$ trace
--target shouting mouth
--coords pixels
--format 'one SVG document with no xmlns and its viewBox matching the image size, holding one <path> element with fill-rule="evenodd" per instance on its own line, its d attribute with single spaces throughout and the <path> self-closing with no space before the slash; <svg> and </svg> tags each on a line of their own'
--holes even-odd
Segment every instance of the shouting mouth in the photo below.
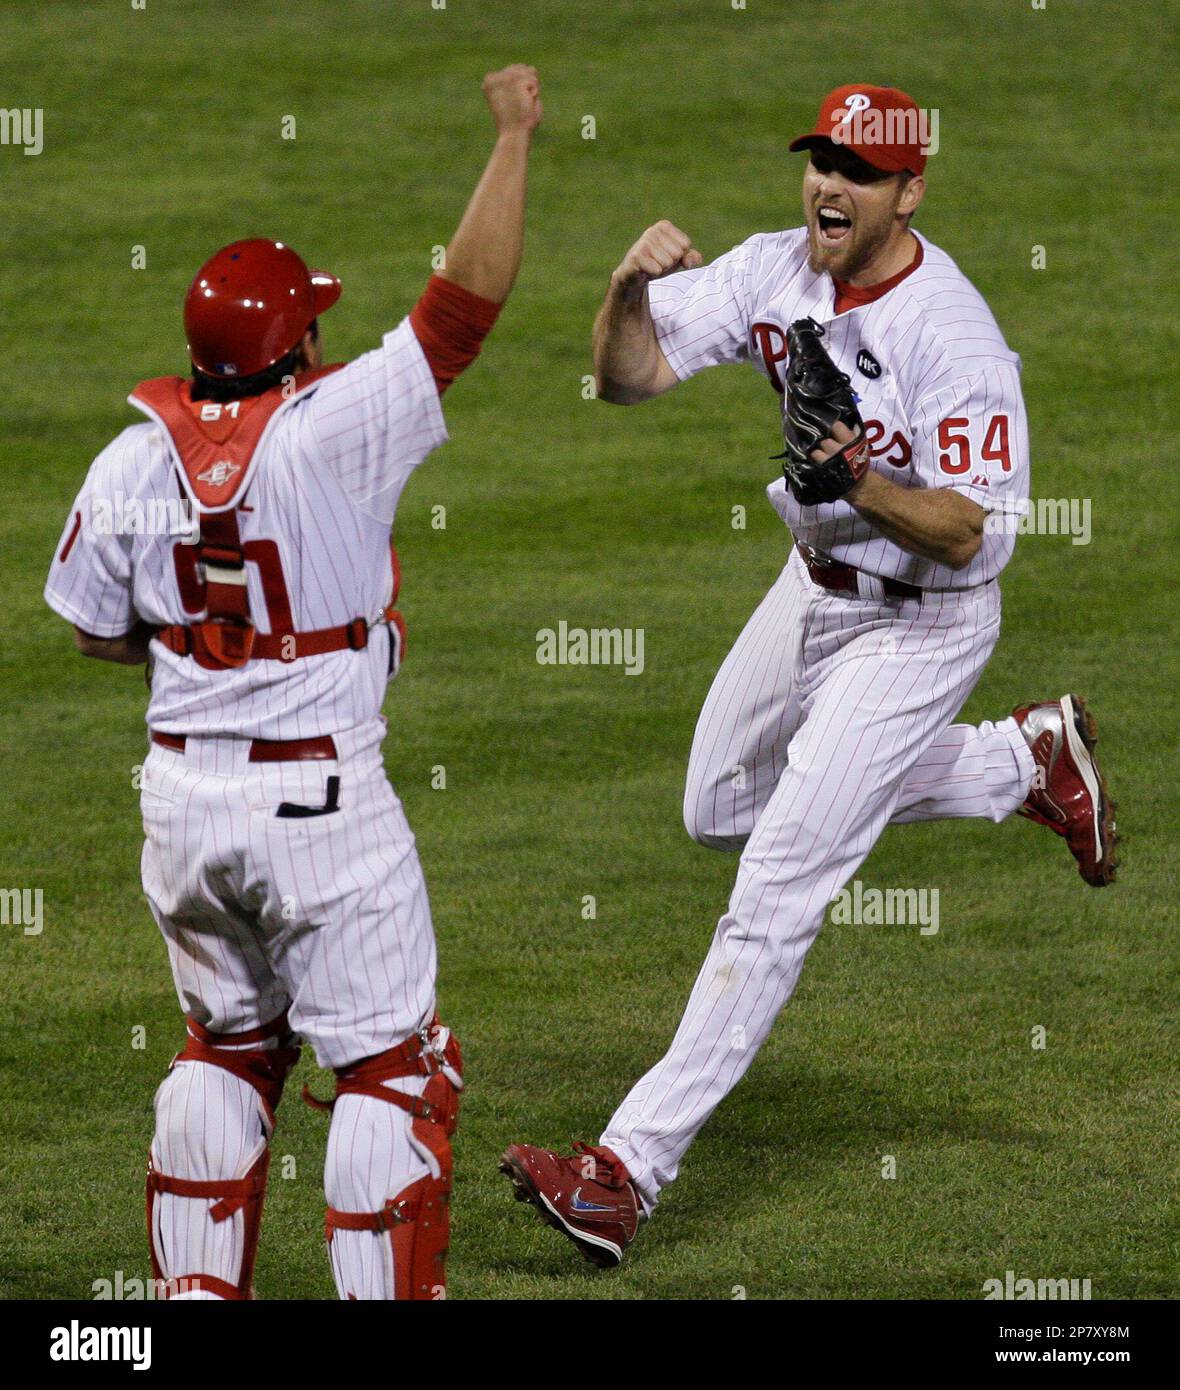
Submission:
<svg viewBox="0 0 1180 1390">
<path fill-rule="evenodd" d="M 817 211 L 817 233 L 821 246 L 834 247 L 841 244 L 852 232 L 852 220 L 848 215 L 831 205 L 821 205 Z"/>
</svg>

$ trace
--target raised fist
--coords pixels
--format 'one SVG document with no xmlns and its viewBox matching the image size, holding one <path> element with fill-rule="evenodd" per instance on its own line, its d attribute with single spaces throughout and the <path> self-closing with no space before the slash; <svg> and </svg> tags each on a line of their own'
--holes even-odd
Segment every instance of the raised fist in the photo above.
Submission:
<svg viewBox="0 0 1180 1390">
<path fill-rule="evenodd" d="M 630 290 L 640 289 L 650 281 L 678 271 L 700 267 L 703 262 L 702 256 L 692 245 L 691 238 L 669 221 L 662 220 L 647 229 L 629 250 L 614 273 L 613 279 L 623 288 Z"/>
<path fill-rule="evenodd" d="M 530 132 L 540 123 L 542 116 L 539 79 L 536 69 L 526 64 L 514 64 L 486 75 L 483 82 L 483 90 L 498 131 L 502 133 L 516 130 Z"/>
</svg>

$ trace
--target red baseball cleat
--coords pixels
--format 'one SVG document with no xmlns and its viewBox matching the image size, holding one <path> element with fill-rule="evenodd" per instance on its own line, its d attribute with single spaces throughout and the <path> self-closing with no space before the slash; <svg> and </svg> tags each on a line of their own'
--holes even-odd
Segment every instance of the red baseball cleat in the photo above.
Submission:
<svg viewBox="0 0 1180 1390">
<path fill-rule="evenodd" d="M 1118 840 L 1113 814 L 1114 806 L 1092 752 L 1097 738 L 1096 724 L 1080 696 L 1067 694 L 1060 700 L 1018 707 L 1012 712 L 1035 758 L 1037 770 L 1033 785 L 1018 813 L 1048 827 L 1065 837 L 1083 878 L 1093 886 L 1105 886 L 1115 880 L 1117 863 L 1113 856 Z"/>
<path fill-rule="evenodd" d="M 578 1143 L 570 1157 L 530 1145 L 511 1145 L 505 1152 L 498 1167 L 512 1180 L 517 1200 L 530 1202 L 547 1223 L 567 1235 L 586 1259 L 603 1269 L 619 1265 L 624 1251 L 635 1237 L 641 1208 L 638 1196 L 625 1166 L 609 1148 Z"/>
</svg>

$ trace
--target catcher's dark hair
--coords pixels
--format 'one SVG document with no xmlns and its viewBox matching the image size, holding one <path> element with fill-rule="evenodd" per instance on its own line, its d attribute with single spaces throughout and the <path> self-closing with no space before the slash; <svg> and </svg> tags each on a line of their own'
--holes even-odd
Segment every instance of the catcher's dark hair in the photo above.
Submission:
<svg viewBox="0 0 1180 1390">
<path fill-rule="evenodd" d="M 206 400 L 222 403 L 259 395 L 282 384 L 286 378 L 295 376 L 297 369 L 297 349 L 294 348 L 275 363 L 258 373 L 249 376 L 233 378 L 221 378 L 210 376 L 193 365 L 191 396 L 192 401 Z M 318 339 L 318 318 L 308 325 L 314 339 Z"/>
</svg>

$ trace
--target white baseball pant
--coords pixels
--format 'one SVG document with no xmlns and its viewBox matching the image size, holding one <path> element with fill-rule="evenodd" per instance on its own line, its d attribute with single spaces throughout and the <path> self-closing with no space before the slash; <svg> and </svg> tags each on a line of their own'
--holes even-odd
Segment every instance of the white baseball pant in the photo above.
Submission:
<svg viewBox="0 0 1180 1390">
<path fill-rule="evenodd" d="M 1014 719 L 974 726 L 950 724 L 979 678 L 1000 632 L 1000 597 L 997 583 L 910 600 L 881 601 L 834 594 L 814 585 L 796 551 L 726 657 L 701 711 L 689 763 L 683 813 L 691 837 L 713 848 L 742 850 L 736 884 L 668 1052 L 629 1092 L 600 1139 L 624 1161 L 650 1211 L 662 1187 L 675 1179 L 682 1156 L 717 1104 L 740 1081 L 792 992 L 830 902 L 862 863 L 888 823 L 953 817 L 1005 818 L 1023 802 L 1036 766 Z"/>
<path fill-rule="evenodd" d="M 434 1014 L 436 955 L 428 898 L 412 832 L 380 757 L 384 719 L 334 735 L 338 760 L 249 763 L 249 739 L 189 738 L 183 753 L 153 744 L 144 765 L 140 800 L 146 839 L 141 862 L 144 892 L 167 943 L 177 993 L 184 1012 L 217 1034 L 253 1030 L 287 1009 L 292 1029 L 312 1045 L 321 1066 L 338 1067 L 381 1052 L 405 1039 Z M 311 807 L 323 806 L 329 776 L 340 777 L 339 811 L 318 817 L 282 818 L 275 811 L 282 802 Z"/>
<path fill-rule="evenodd" d="M 311 1044 L 322 1067 L 340 1067 L 399 1045 L 434 1016 L 436 955 L 429 905 L 413 836 L 381 758 L 383 718 L 334 736 L 337 760 L 250 764 L 248 739 L 189 738 L 183 752 L 153 744 L 144 765 L 141 804 L 146 839 L 142 861 L 144 891 L 167 944 L 177 992 L 184 1012 L 216 1035 L 249 1033 L 287 1012 L 291 1029 Z M 243 1178 L 266 1145 L 273 1120 L 253 1086 L 226 1071 L 194 1060 L 175 1064 L 157 1093 L 153 1164 L 174 1178 L 205 1183 Z M 372 1211 L 438 1166 L 413 1135 L 406 1111 L 366 1096 L 346 1096 L 335 1107 L 327 1150 L 325 1189 L 328 1205 L 345 1211 Z M 164 1273 L 174 1279 L 196 1271 L 236 1284 L 250 1234 L 243 1211 L 221 1222 L 210 1221 L 211 1200 L 163 1192 L 155 1203 L 153 1236 Z M 372 1299 L 394 1297 L 389 1241 L 382 1233 L 338 1231 L 330 1251 L 340 1295 Z M 278 817 L 280 803 L 322 808 L 332 776 L 340 778 L 339 810 L 319 817 Z M 409 1076 L 387 1085 L 418 1095 L 422 1079 Z"/>
</svg>

